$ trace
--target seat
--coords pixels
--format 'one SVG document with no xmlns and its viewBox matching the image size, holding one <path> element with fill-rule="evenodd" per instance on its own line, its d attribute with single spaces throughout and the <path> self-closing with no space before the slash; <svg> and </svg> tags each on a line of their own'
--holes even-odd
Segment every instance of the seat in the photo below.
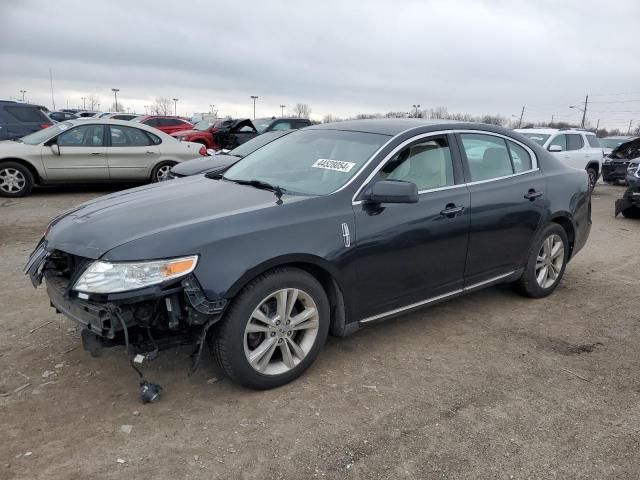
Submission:
<svg viewBox="0 0 640 480">
<path fill-rule="evenodd" d="M 481 178 L 477 178 L 477 180 L 482 180 L 510 175 L 514 172 L 513 171 L 510 158 L 506 149 L 504 148 L 492 147 L 486 149 L 483 154 L 482 166 L 480 174 Z"/>
</svg>

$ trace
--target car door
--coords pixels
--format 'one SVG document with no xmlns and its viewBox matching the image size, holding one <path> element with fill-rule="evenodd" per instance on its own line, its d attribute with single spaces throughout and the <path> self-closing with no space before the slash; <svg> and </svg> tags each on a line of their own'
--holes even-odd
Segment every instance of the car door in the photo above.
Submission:
<svg viewBox="0 0 640 480">
<path fill-rule="evenodd" d="M 462 289 L 464 267 L 469 231 L 469 193 L 463 181 L 461 164 L 454 148 L 450 148 L 454 137 L 444 134 L 425 134 L 403 143 L 385 160 L 369 185 L 378 180 L 401 180 L 415 182 L 419 191 L 418 202 L 414 204 L 384 204 L 377 206 L 359 202 L 354 205 L 356 241 L 352 248 L 357 272 L 357 300 L 358 314 L 366 320 L 375 320 L 377 316 L 396 309 L 402 309 L 417 302 L 425 302 L 436 297 Z"/>
<path fill-rule="evenodd" d="M 526 146 L 503 136 L 486 133 L 458 133 L 457 137 L 463 153 L 465 172 L 471 199 L 469 244 L 465 269 L 465 288 L 472 288 L 480 283 L 487 282 L 506 276 L 522 267 L 531 242 L 541 224 L 545 209 L 545 178 L 539 170 L 533 152 Z"/>
<path fill-rule="evenodd" d="M 48 180 L 61 181 L 81 181 L 104 180 L 109 178 L 106 152 L 104 124 L 91 124 L 76 126 L 60 134 L 43 145 L 41 152 L 41 156 Z M 52 146 L 56 144 L 59 155 Z"/>
<path fill-rule="evenodd" d="M 107 155 L 110 178 L 116 180 L 144 180 L 148 178 L 150 170 L 157 163 L 160 156 L 160 150 L 154 143 L 151 135 L 139 128 L 117 125 L 108 125 L 108 138 Z"/>
<path fill-rule="evenodd" d="M 579 133 L 571 133 L 566 134 L 567 142 L 567 148 L 566 153 L 568 157 L 567 164 L 572 167 L 584 170 L 592 157 L 591 150 L 587 143 L 584 141 L 583 136 Z M 599 159 L 594 156 L 593 160 L 598 161 Z"/>
</svg>

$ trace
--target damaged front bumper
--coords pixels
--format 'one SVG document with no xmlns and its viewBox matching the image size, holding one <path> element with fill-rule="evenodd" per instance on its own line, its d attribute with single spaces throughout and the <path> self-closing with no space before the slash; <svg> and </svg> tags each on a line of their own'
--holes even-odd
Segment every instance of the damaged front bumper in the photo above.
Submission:
<svg viewBox="0 0 640 480">
<path fill-rule="evenodd" d="M 51 250 L 43 239 L 30 257 L 24 269 L 35 287 L 45 282 L 51 306 L 81 327 L 84 348 L 95 356 L 103 346 L 125 345 L 125 337 L 122 331 L 126 328 L 132 346 L 136 352 L 142 352 L 167 348 L 178 345 L 191 344 L 196 346 L 196 351 L 201 351 L 208 329 L 222 317 L 227 304 L 226 300 L 208 301 L 195 276 L 191 274 L 179 280 L 131 291 L 109 294 L 89 294 L 71 289 L 76 279 L 93 260 L 75 256 L 58 250 Z"/>
</svg>

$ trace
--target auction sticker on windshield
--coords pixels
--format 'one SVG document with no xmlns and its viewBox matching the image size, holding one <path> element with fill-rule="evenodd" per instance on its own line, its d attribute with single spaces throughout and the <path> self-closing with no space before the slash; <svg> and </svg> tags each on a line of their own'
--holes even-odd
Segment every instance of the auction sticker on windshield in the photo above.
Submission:
<svg viewBox="0 0 640 480">
<path fill-rule="evenodd" d="M 325 169 L 343 172 L 349 172 L 356 164 L 352 162 L 341 161 L 337 160 L 325 159 L 318 159 L 311 167 Z"/>
</svg>

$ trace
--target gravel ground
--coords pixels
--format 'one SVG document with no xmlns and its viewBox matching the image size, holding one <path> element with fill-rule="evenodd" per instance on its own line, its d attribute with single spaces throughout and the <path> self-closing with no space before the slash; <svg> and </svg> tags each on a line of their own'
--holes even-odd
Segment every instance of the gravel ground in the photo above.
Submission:
<svg viewBox="0 0 640 480">
<path fill-rule="evenodd" d="M 193 377 L 186 376 L 190 350 L 171 349 L 146 368 L 147 376 L 165 387 L 160 403 L 144 406 L 139 402 L 135 377 L 120 348 L 94 360 L 80 348 L 79 333 L 66 319 L 53 313 L 43 289 L 34 290 L 20 269 L 51 217 L 80 202 L 106 192 L 97 190 L 48 190 L 20 200 L 0 199 L 0 422 L 0 479 L 19 479 L 186 478 L 227 479 L 376 478 L 523 479 L 640 478 L 640 349 L 640 322 L 638 292 L 640 221 L 613 218 L 613 203 L 623 188 L 598 184 L 594 196 L 594 224 L 588 244 L 569 266 L 562 283 L 551 297 L 537 301 L 516 296 L 507 286 L 495 287 L 367 328 L 348 338 L 331 338 L 314 365 L 296 382 L 272 391 L 256 392 L 240 388 L 221 376 L 208 360 Z"/>
</svg>

